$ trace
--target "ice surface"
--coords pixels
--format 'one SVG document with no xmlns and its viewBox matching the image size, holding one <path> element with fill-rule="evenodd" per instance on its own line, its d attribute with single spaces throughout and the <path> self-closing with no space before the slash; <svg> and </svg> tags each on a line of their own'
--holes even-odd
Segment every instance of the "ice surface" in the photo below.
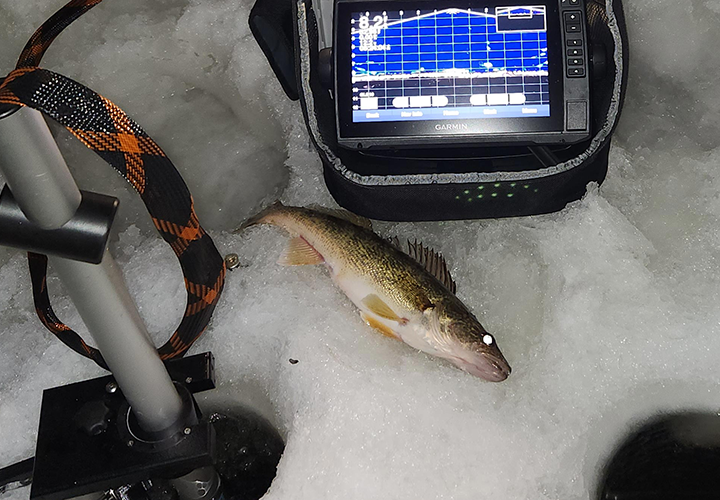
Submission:
<svg viewBox="0 0 720 500">
<path fill-rule="evenodd" d="M 720 91 L 718 86 L 720 1 L 626 0 L 632 70 L 623 117 L 617 132 L 607 182 L 561 212 L 541 217 L 494 221 L 375 225 L 381 234 L 416 237 L 445 253 L 458 284 L 458 294 L 496 336 L 514 371 L 503 384 L 489 384 L 369 330 L 321 267 L 283 268 L 274 264 L 287 238 L 273 228 L 257 227 L 237 236 L 226 231 L 277 195 L 290 204 L 333 203 L 323 186 L 319 160 L 309 148 L 298 105 L 287 102 L 246 26 L 250 3 L 233 0 L 107 0 L 64 33 L 48 53 L 43 65 L 85 82 L 120 105 L 156 138 L 186 177 L 202 220 L 223 253 L 238 252 L 245 267 L 231 273 L 211 327 L 193 351 L 214 350 L 222 395 L 260 407 L 280 429 L 288 443 L 268 499 L 393 499 L 428 498 L 579 499 L 593 495 L 600 466 L 631 426 L 659 412 L 683 408 L 719 410 L 717 361 L 720 351 Z M 27 273 L 21 253 L 4 251 L 0 271 L 0 466 L 32 455 L 42 389 L 97 375 L 100 371 L 65 348 L 42 329 L 33 314 Z M 161 343 L 178 322 L 185 302 L 182 279 L 172 253 L 154 233 L 142 206 L 121 179 L 64 131 L 57 131 L 61 146 L 82 187 L 119 195 L 124 209 L 113 249 L 154 339 Z M 0 66 L 8 71 L 32 30 L 65 1 L 4 0 L 0 6 Z M 80 320 L 56 279 L 49 279 L 59 317 L 76 326 Z M 26 489 L 6 494 L 3 498 L 27 498 Z"/>
</svg>

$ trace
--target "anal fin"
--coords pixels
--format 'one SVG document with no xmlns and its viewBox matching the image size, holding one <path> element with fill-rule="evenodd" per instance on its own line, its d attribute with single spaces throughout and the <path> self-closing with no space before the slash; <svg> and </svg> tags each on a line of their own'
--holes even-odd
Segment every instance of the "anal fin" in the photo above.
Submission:
<svg viewBox="0 0 720 500">
<path fill-rule="evenodd" d="M 295 237 L 290 240 L 288 245 L 279 258 L 278 264 L 287 266 L 308 265 L 316 265 L 324 262 L 324 259 L 320 253 L 302 237 Z"/>
<path fill-rule="evenodd" d="M 360 315 L 367 325 L 377 330 L 382 334 L 387 337 L 399 340 L 399 337 L 394 333 L 392 329 L 383 323 L 361 311 Z"/>
</svg>

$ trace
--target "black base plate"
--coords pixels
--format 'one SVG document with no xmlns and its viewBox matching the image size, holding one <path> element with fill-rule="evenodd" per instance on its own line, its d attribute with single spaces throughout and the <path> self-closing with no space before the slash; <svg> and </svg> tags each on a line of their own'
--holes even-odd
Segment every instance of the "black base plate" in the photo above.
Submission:
<svg viewBox="0 0 720 500">
<path fill-rule="evenodd" d="M 215 440 L 214 427 L 208 422 L 201 422 L 190 427 L 189 433 L 176 436 L 176 445 L 159 450 L 126 437 L 121 416 L 124 399 L 121 391 L 110 392 L 105 388 L 114 380 L 111 375 L 82 382 L 45 390 L 43 395 L 31 494 L 32 500 L 59 500 L 99 491 L 156 477 L 173 477 L 213 463 Z M 169 371 L 177 382 L 199 389 L 215 387 L 212 378 L 212 355 L 206 353 L 170 362 Z M 88 419 L 94 422 L 88 426 Z"/>
</svg>

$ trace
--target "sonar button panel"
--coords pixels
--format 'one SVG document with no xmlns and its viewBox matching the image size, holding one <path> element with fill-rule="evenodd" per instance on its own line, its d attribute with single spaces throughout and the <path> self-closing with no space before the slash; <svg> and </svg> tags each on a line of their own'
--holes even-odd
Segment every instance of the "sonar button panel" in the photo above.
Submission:
<svg viewBox="0 0 720 500">
<path fill-rule="evenodd" d="M 588 114 L 589 108 L 589 73 L 588 52 L 586 39 L 584 16 L 584 2 L 580 0 L 560 0 L 560 10 L 562 22 L 565 79 L 564 77 L 565 93 L 567 97 L 565 116 L 565 126 L 567 131 L 580 131 L 587 130 L 589 126 Z"/>
</svg>

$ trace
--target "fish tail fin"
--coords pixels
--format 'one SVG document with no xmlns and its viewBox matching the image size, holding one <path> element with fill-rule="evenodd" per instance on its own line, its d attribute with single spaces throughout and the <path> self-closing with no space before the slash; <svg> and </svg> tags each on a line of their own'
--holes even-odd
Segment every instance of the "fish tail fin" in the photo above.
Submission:
<svg viewBox="0 0 720 500">
<path fill-rule="evenodd" d="M 277 200 L 269 206 L 262 210 L 258 213 L 256 215 L 252 216 L 245 221 L 237 228 L 232 233 L 237 233 L 241 232 L 247 228 L 255 225 L 264 223 L 267 216 L 285 207 L 281 201 Z"/>
</svg>

